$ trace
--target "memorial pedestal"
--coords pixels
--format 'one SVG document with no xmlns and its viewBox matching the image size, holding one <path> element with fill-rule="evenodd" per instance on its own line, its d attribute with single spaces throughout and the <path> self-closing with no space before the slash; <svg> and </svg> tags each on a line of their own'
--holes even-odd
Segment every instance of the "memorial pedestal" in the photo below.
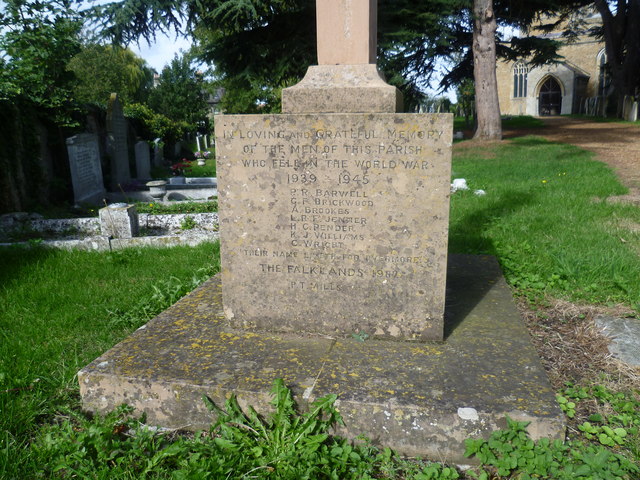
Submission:
<svg viewBox="0 0 640 480">
<path fill-rule="evenodd" d="M 401 112 L 403 103 L 402 93 L 396 88 L 386 83 L 375 64 L 363 64 L 359 65 L 324 65 L 310 66 L 301 82 L 282 91 L 282 113 L 329 113 L 333 112 L 350 113 L 368 113 Z"/>
<path fill-rule="evenodd" d="M 237 394 L 241 406 L 252 405 L 260 412 L 268 412 L 272 382 L 281 377 L 301 405 L 331 393 L 338 394 L 337 407 L 347 424 L 338 433 L 354 438 L 361 434 L 400 453 L 438 461 L 470 463 L 463 455 L 465 438 L 488 437 L 493 430 L 506 427 L 505 416 L 530 423 L 527 429 L 533 438 L 564 438 L 564 417 L 497 264 L 492 257 L 454 256 L 449 260 L 445 343 L 394 342 L 381 340 L 358 341 L 350 336 L 299 336 L 249 332 L 231 328 L 223 315 L 219 277 L 210 280 L 79 372 L 80 389 L 84 409 L 105 414 L 124 402 L 147 414 L 148 424 L 189 430 L 206 429 L 215 421 L 215 415 L 206 408 L 201 396 L 206 395 L 222 408 L 228 395 Z"/>
</svg>

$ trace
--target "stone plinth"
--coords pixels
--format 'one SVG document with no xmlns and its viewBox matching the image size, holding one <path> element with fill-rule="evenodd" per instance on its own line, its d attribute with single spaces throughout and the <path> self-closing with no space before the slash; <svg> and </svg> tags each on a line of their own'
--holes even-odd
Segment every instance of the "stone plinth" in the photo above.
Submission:
<svg viewBox="0 0 640 480">
<path fill-rule="evenodd" d="M 362 64 L 358 65 L 326 65 L 310 66 L 303 80 L 297 84 L 282 91 L 282 113 L 329 113 L 333 112 L 346 113 L 393 113 L 402 111 L 402 93 L 396 88 L 387 84 L 374 64 Z"/>
<path fill-rule="evenodd" d="M 130 205 L 123 203 L 115 203 L 99 210 L 99 215 L 102 235 L 113 238 L 131 238 L 137 236 L 139 231 L 139 225 L 137 211 L 135 205 Z"/>
<path fill-rule="evenodd" d="M 432 460 L 465 463 L 464 438 L 489 436 L 493 429 L 506 427 L 505 414 L 514 419 L 531 422 L 528 428 L 533 438 L 564 438 L 564 417 L 555 400 L 555 396 L 493 257 L 451 256 L 448 269 L 446 342 L 421 344 L 375 340 L 358 341 L 348 336 L 285 336 L 231 329 L 223 315 L 219 278 L 214 278 L 80 371 L 78 375 L 83 407 L 92 412 L 108 412 L 124 402 L 147 414 L 147 424 L 192 430 L 208 428 L 216 419 L 201 399 L 206 394 L 221 408 L 229 395 L 236 393 L 242 406 L 250 404 L 263 413 L 269 409 L 270 389 L 275 378 L 283 378 L 301 405 L 331 393 L 340 394 L 337 406 L 347 425 L 339 432 L 350 437 L 365 434 L 375 442 L 410 456 L 426 456 Z"/>
<path fill-rule="evenodd" d="M 408 340 L 442 340 L 448 233 L 452 119 L 449 114 L 329 114 L 321 115 L 245 115 L 219 116 L 216 120 L 217 163 L 220 216 L 222 277 L 225 312 L 236 326 L 280 332 L 357 333 Z"/>
</svg>

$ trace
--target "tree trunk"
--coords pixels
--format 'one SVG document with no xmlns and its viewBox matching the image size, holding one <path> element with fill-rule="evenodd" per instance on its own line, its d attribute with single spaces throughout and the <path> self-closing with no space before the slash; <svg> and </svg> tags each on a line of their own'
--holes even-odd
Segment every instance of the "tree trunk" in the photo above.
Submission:
<svg viewBox="0 0 640 480">
<path fill-rule="evenodd" d="M 640 82 L 640 30 L 638 26 L 640 22 L 640 0 L 621 1 L 617 3 L 617 9 L 614 14 L 610 9 L 609 3 L 604 0 L 596 0 L 595 5 L 602 18 L 604 31 L 605 46 L 607 57 L 607 63 L 610 67 L 612 82 L 617 99 L 617 116 L 621 118 L 624 96 L 635 96 L 639 94 Z"/>
<path fill-rule="evenodd" d="M 497 26 L 493 8 L 493 0 L 474 0 L 473 56 L 474 60 L 475 101 L 478 124 L 473 138 L 483 140 L 498 140 L 502 138 L 502 133 L 496 74 L 496 52 L 495 35 Z"/>
</svg>

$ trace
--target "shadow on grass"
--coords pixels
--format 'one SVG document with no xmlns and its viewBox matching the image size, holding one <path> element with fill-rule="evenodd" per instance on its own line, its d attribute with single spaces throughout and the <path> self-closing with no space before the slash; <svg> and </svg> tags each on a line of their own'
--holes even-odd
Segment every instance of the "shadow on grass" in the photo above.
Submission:
<svg viewBox="0 0 640 480">
<path fill-rule="evenodd" d="M 521 137 L 516 137 L 511 139 L 511 143 L 519 146 L 526 147 L 534 147 L 546 145 L 557 144 L 561 144 L 557 142 L 552 142 L 544 138 L 533 135 L 528 135 Z"/>
<path fill-rule="evenodd" d="M 57 254 L 56 250 L 49 249 L 35 245 L 14 245 L 12 246 L 0 247 L 0 262 L 3 266 L 0 269 L 0 285 L 5 287 L 12 281 L 18 280 L 41 262 L 50 257 Z"/>
<path fill-rule="evenodd" d="M 450 226 L 449 241 L 449 263 L 448 267 L 444 333 L 446 339 L 475 307 L 492 287 L 495 282 L 502 274 L 501 270 L 496 270 L 491 262 L 487 261 L 486 256 L 494 256 L 500 263 L 500 258 L 493 242 L 484 232 L 496 219 L 508 216 L 536 200 L 534 195 L 517 191 L 509 191 L 502 195 L 500 199 L 481 209 L 472 211 L 463 216 Z M 468 259 L 469 255 L 486 259 L 484 263 Z M 464 268 L 468 265 L 468 271 Z"/>
</svg>

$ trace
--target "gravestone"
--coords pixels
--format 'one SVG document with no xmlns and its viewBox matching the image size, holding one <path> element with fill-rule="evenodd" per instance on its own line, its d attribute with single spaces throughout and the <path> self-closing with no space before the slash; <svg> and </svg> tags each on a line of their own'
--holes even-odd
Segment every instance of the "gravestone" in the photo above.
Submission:
<svg viewBox="0 0 640 480">
<path fill-rule="evenodd" d="M 137 236 L 139 232 L 139 224 L 137 210 L 135 205 L 123 203 L 115 203 L 99 210 L 99 216 L 101 228 L 101 234 L 116 239 L 131 238 Z"/>
<path fill-rule="evenodd" d="M 129 164 L 127 136 L 127 122 L 124 116 L 120 102 L 117 94 L 113 93 L 110 98 L 107 113 L 107 148 L 111 161 L 111 188 L 116 191 L 123 185 L 131 181 L 131 176 Z"/>
<path fill-rule="evenodd" d="M 164 161 L 164 152 L 163 143 L 160 138 L 156 138 L 153 143 L 154 145 L 154 151 L 153 162 L 154 166 L 162 166 Z"/>
<path fill-rule="evenodd" d="M 333 0 L 317 3 L 319 67 L 310 67 L 307 76 L 297 85 L 283 91 L 283 109 L 288 115 L 224 115 L 216 118 L 217 167 L 219 191 L 223 301 L 226 316 L 238 327 L 277 331 L 354 334 L 417 340 L 442 340 L 447 256 L 452 120 L 450 115 L 395 114 L 400 95 L 379 76 L 375 63 L 375 2 Z M 328 34 L 336 24 L 338 35 Z"/>
<path fill-rule="evenodd" d="M 71 176 L 74 195 L 74 200 L 75 204 L 86 203 L 99 204 L 105 197 L 106 191 L 104 185 L 100 157 L 98 139 L 97 135 L 85 133 L 76 135 L 67 139 L 66 142 L 70 165 Z"/>
<path fill-rule="evenodd" d="M 147 180 L 151 178 L 150 167 L 150 153 L 149 144 L 145 141 L 138 141 L 135 145 L 135 152 L 136 168 L 137 178 L 143 180 Z"/>
</svg>

